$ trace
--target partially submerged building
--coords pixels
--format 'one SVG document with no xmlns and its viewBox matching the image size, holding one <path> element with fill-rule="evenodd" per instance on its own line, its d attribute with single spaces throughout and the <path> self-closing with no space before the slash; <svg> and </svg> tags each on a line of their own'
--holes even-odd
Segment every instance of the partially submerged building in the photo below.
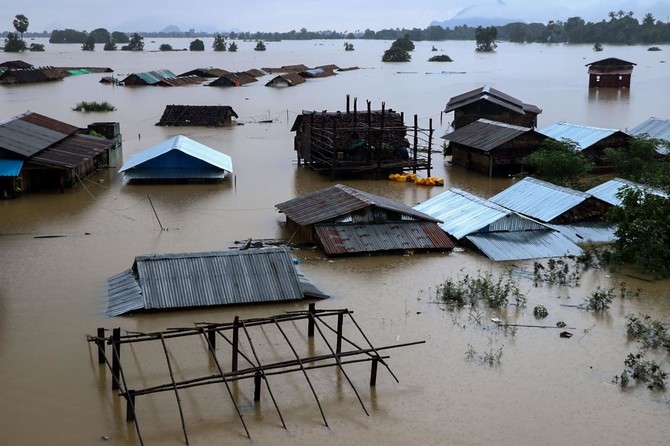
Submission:
<svg viewBox="0 0 670 446">
<path fill-rule="evenodd" d="M 272 87 L 290 87 L 301 84 L 305 82 L 305 78 L 301 76 L 297 73 L 287 73 L 278 75 L 266 83 L 265 86 Z"/>
<path fill-rule="evenodd" d="M 404 115 L 382 105 L 382 109 L 373 111 L 369 102 L 366 111 L 357 111 L 356 100 L 351 111 L 348 96 L 345 112 L 311 111 L 304 111 L 296 117 L 291 130 L 296 132 L 294 139 L 294 148 L 297 154 L 298 164 L 303 164 L 321 173 L 329 174 L 332 180 L 338 176 L 346 176 L 371 175 L 380 178 L 392 173 L 425 170 L 430 177 L 432 150 L 432 120 L 429 120 L 429 129 L 418 128 L 416 115 L 413 128 L 404 125 Z"/>
<path fill-rule="evenodd" d="M 659 155 L 666 156 L 670 153 L 670 119 L 666 119 L 654 117 L 651 117 L 627 131 L 629 135 L 639 137 L 646 137 L 659 140 L 656 150 Z"/>
<path fill-rule="evenodd" d="M 197 76 L 203 78 L 217 78 L 231 73 L 224 69 L 212 67 L 206 67 L 204 68 L 198 68 L 182 73 L 177 76 L 181 77 L 192 76 Z"/>
<path fill-rule="evenodd" d="M 635 63 L 612 57 L 585 64 L 588 68 L 589 82 L 589 88 L 630 88 L 631 77 Z"/>
<path fill-rule="evenodd" d="M 641 190 L 645 193 L 653 194 L 658 196 L 669 197 L 666 193 L 659 189 L 620 178 L 614 178 L 590 189 L 586 192 L 614 206 L 621 206 L 621 200 L 619 193 L 628 188 L 639 190 Z"/>
<path fill-rule="evenodd" d="M 604 148 L 624 148 L 628 146 L 630 136 L 624 132 L 614 129 L 601 128 L 564 122 L 559 122 L 539 130 L 539 133 L 558 141 L 571 141 L 575 143 L 578 150 L 597 165 L 601 165 L 605 162 L 604 155 Z"/>
<path fill-rule="evenodd" d="M 547 137 L 533 129 L 485 119 L 480 119 L 441 137 L 449 142 L 448 151 L 452 154 L 451 163 L 491 176 L 498 175 L 507 175 L 520 172 L 523 167 L 523 161 L 525 157 L 538 150 Z"/>
<path fill-rule="evenodd" d="M 440 220 L 439 226 L 455 240 L 473 246 L 494 261 L 522 260 L 527 259 L 557 257 L 583 254 L 581 249 L 555 229 L 489 201 L 456 188 L 452 188 L 413 207 L 415 209 Z"/>
<path fill-rule="evenodd" d="M 444 113 L 454 112 L 454 119 L 451 123 L 455 130 L 482 118 L 524 127 L 533 128 L 537 127 L 537 117 L 542 111 L 539 107 L 524 102 L 498 90 L 487 86 L 483 86 L 451 98 L 445 108 Z"/>
<path fill-rule="evenodd" d="M 229 73 L 222 75 L 208 84 L 206 86 L 237 87 L 251 83 L 256 82 L 258 79 L 254 76 L 246 72 L 238 72 L 236 73 Z"/>
<path fill-rule="evenodd" d="M 455 245 L 437 224 L 439 220 L 424 213 L 389 199 L 357 190 L 341 184 L 337 184 L 328 188 L 305 195 L 276 205 L 277 209 L 285 214 L 288 230 L 295 233 L 300 240 L 317 244 L 328 256 L 382 253 L 399 253 L 411 251 L 443 251 L 452 249 Z"/>
<path fill-rule="evenodd" d="M 61 69 L 52 67 L 32 68 L 17 69 L 11 68 L 0 68 L 0 84 L 9 85 L 57 81 L 62 80 L 70 74 Z"/>
<path fill-rule="evenodd" d="M 192 253 L 143 255 L 136 257 L 131 268 L 108 279 L 106 316 L 117 316 L 132 312 L 166 310 L 242 304 L 286 302 L 314 298 L 327 298 L 314 285 L 297 271 L 288 248 L 272 247 L 270 248 Z"/>
<path fill-rule="evenodd" d="M 153 71 L 133 73 L 120 81 L 120 84 L 127 86 L 178 86 L 195 84 L 204 82 L 206 79 L 197 75 L 179 76 L 169 70 L 155 70 Z"/>
<path fill-rule="evenodd" d="M 0 197 L 13 197 L 29 191 L 54 189 L 62 191 L 77 184 L 84 178 L 110 164 L 110 158 L 121 151 L 121 138 L 118 123 L 95 123 L 84 129 L 48 117 L 37 113 L 29 111 L 21 115 L 0 122 L 0 176 Z M 92 136 L 93 131 L 106 137 Z"/>
<path fill-rule="evenodd" d="M 156 126 L 195 126 L 218 127 L 232 124 L 232 118 L 238 118 L 237 113 L 233 110 L 231 106 L 211 105 L 167 105 L 159 121 Z"/>
<path fill-rule="evenodd" d="M 132 156 L 122 167 L 118 173 L 124 173 L 124 177 L 131 181 L 157 182 L 220 181 L 233 172 L 232 157 L 182 135 L 178 135 Z"/>
</svg>

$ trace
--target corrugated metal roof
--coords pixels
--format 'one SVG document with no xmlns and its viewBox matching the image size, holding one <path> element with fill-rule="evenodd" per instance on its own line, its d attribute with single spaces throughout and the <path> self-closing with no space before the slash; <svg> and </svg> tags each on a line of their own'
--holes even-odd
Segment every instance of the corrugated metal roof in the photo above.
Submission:
<svg viewBox="0 0 670 446">
<path fill-rule="evenodd" d="M 4 149 L 25 157 L 31 156 L 74 133 L 80 130 L 76 127 L 33 112 L 26 112 L 26 113 L 9 119 L 0 123 L 0 148 Z"/>
<path fill-rule="evenodd" d="M 39 153 L 29 159 L 30 163 L 53 167 L 66 168 L 74 168 L 89 160 L 90 160 L 110 149 L 116 144 L 114 140 L 83 134 L 79 134 L 70 137 Z"/>
<path fill-rule="evenodd" d="M 544 222 L 548 222 L 567 211 L 578 205 L 591 196 L 590 194 L 559 186 L 530 177 L 527 177 L 490 198 L 491 201 L 519 213 Z"/>
<path fill-rule="evenodd" d="M 569 140 L 575 142 L 579 150 L 585 150 L 598 142 L 620 131 L 619 130 L 593 127 L 582 125 L 573 124 L 566 122 L 559 122 L 539 130 L 538 132 L 558 141 L 565 140 Z"/>
<path fill-rule="evenodd" d="M 478 120 L 447 134 L 441 137 L 449 141 L 487 152 L 527 132 L 534 132 L 532 129 L 524 127 L 483 119 Z"/>
<path fill-rule="evenodd" d="M 417 210 L 432 216 L 442 221 L 439 225 L 442 229 L 454 238 L 459 239 L 476 232 L 544 230 L 546 226 L 518 214 L 497 204 L 456 188 L 452 188 L 414 207 Z"/>
<path fill-rule="evenodd" d="M 586 191 L 586 192 L 606 202 L 615 206 L 621 206 L 621 200 L 616 196 L 619 191 L 627 187 L 630 187 L 643 190 L 656 195 L 668 197 L 668 195 L 661 190 L 620 178 L 615 178 Z"/>
<path fill-rule="evenodd" d="M 122 167 L 119 172 L 123 172 L 130 178 L 145 178 L 141 175 L 150 175 L 146 178 L 176 178 L 171 175 L 175 173 L 180 173 L 172 166 L 163 166 L 164 168 L 157 166 L 150 169 L 143 169 L 142 164 L 162 156 L 174 150 L 182 153 L 188 156 L 202 161 L 221 170 L 233 173 L 233 167 L 231 157 L 182 135 L 178 135 L 172 138 L 136 154 L 132 156 Z M 193 169 L 193 166 L 188 166 L 181 171 L 182 175 L 177 178 L 202 178 L 199 176 L 189 176 L 195 174 L 202 174 L 205 169 L 201 168 Z M 206 178 L 210 178 L 213 173 L 209 169 Z M 220 175 L 225 175 L 225 172 L 221 172 Z M 151 173 L 146 171 L 151 169 Z M 165 176 L 161 175 L 163 172 Z"/>
<path fill-rule="evenodd" d="M 544 231 L 527 231 L 484 233 L 471 234 L 465 237 L 486 255 L 494 261 L 504 261 L 579 255 L 583 254 L 582 249 L 560 233 L 552 230 Z"/>
<path fill-rule="evenodd" d="M 571 240 L 576 243 L 613 243 L 616 239 L 615 232 L 617 227 L 604 223 L 595 222 L 593 223 L 583 223 L 567 225 L 549 225 Z"/>
<path fill-rule="evenodd" d="M 543 111 L 536 106 L 531 104 L 527 104 L 517 99 L 494 88 L 484 86 L 451 98 L 448 103 L 445 109 L 445 113 L 449 112 L 480 100 L 491 102 L 520 114 L 527 112 L 538 114 Z"/>
<path fill-rule="evenodd" d="M 584 66 L 594 66 L 592 65 L 601 66 L 621 66 L 630 65 L 632 66 L 637 64 L 630 62 L 617 58 L 611 57 L 589 63 Z"/>
<path fill-rule="evenodd" d="M 407 221 L 382 224 L 319 224 L 314 227 L 319 242 L 327 255 L 337 255 L 361 253 L 371 253 L 390 252 L 404 250 L 448 250 L 453 249 L 454 245 L 447 235 L 434 222 L 411 222 Z"/>
<path fill-rule="evenodd" d="M 629 130 L 628 134 L 635 136 L 641 136 L 646 135 L 651 138 L 663 140 L 667 143 L 670 143 L 670 120 L 655 117 L 651 117 Z M 666 155 L 670 153 L 670 149 L 665 145 L 660 144 L 656 149 L 659 154 Z"/>
<path fill-rule="evenodd" d="M 267 82 L 265 86 L 273 87 L 284 86 L 292 86 L 300 84 L 305 82 L 305 79 L 297 73 L 286 73 L 288 74 L 279 75 Z"/>
<path fill-rule="evenodd" d="M 213 81 L 206 85 L 210 86 L 239 86 L 258 81 L 258 79 L 250 74 L 245 72 L 238 72 L 236 73 L 228 73 L 219 77 Z"/>
<path fill-rule="evenodd" d="M 277 209 L 300 226 L 305 226 L 334 219 L 368 207 L 375 207 L 405 215 L 416 219 L 437 222 L 433 217 L 390 199 L 367 193 L 341 184 L 333 186 L 292 199 L 275 205 Z"/>
<path fill-rule="evenodd" d="M 148 255 L 136 257 L 132 274 L 125 272 L 108 279 L 108 315 L 117 315 L 140 309 L 151 310 L 238 304 L 278 302 L 303 299 L 305 295 L 288 248 L 274 247 L 259 249 L 195 253 Z"/>
<path fill-rule="evenodd" d="M 15 177 L 19 176 L 24 163 L 24 160 L 0 159 L 0 177 Z"/>
</svg>

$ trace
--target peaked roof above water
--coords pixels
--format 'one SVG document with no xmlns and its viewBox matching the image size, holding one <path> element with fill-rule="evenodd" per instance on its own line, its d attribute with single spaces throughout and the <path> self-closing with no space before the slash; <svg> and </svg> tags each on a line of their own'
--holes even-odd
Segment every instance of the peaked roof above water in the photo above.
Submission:
<svg viewBox="0 0 670 446">
<path fill-rule="evenodd" d="M 618 58 L 611 57 L 589 63 L 584 66 L 606 66 L 610 67 L 627 66 L 631 66 L 636 65 L 635 63 L 626 61 Z"/>
<path fill-rule="evenodd" d="M 445 111 L 446 113 L 481 100 L 487 101 L 508 109 L 520 114 L 525 114 L 528 112 L 538 114 L 542 112 L 540 108 L 534 105 L 525 103 L 494 88 L 488 86 L 484 86 L 451 98 L 447 104 Z"/>
<path fill-rule="evenodd" d="M 559 141 L 564 140 L 570 140 L 576 143 L 579 150 L 584 150 L 604 139 L 616 133 L 624 133 L 616 129 L 611 129 L 594 127 L 563 122 L 559 122 L 539 130 L 539 133 Z"/>
<path fill-rule="evenodd" d="M 134 155 L 123 165 L 119 172 L 124 174 L 130 179 L 179 179 L 202 178 L 223 178 L 227 172 L 232 173 L 233 169 L 231 157 L 182 135 L 178 135 Z"/>
<path fill-rule="evenodd" d="M 602 200 L 615 206 L 621 206 L 621 199 L 616 196 L 618 192 L 628 187 L 637 189 L 641 189 L 648 193 L 668 198 L 668 195 L 661 190 L 643 184 L 637 183 L 621 178 L 615 178 L 586 191 L 590 194 Z"/>
<path fill-rule="evenodd" d="M 333 186 L 314 192 L 277 204 L 276 208 L 300 226 L 305 226 L 334 219 L 364 208 L 372 206 L 410 216 L 416 219 L 434 222 L 438 222 L 439 220 L 393 200 L 364 192 L 341 184 Z"/>
<path fill-rule="evenodd" d="M 275 247 L 258 249 L 193 253 L 144 255 L 136 257 L 132 268 L 108 279 L 106 315 L 115 316 L 138 310 L 156 310 L 224 305 L 277 302 L 299 300 L 308 297 L 327 297 L 320 293 L 306 295 L 304 289 L 317 289 L 301 285 L 300 277 L 294 265 L 288 248 Z"/>
<path fill-rule="evenodd" d="M 0 148 L 14 153 L 23 157 L 30 157 L 56 143 L 63 140 L 79 131 L 79 128 L 34 112 L 29 111 L 25 113 L 1 122 L 0 123 Z"/>
<path fill-rule="evenodd" d="M 651 117 L 643 122 L 632 128 L 627 132 L 631 135 L 638 136 L 646 135 L 651 138 L 663 140 L 667 143 L 670 143 L 670 119 L 666 119 L 654 117 Z M 657 146 L 657 152 L 663 155 L 667 155 L 670 151 L 670 150 L 667 146 L 660 144 L 662 145 Z"/>
</svg>

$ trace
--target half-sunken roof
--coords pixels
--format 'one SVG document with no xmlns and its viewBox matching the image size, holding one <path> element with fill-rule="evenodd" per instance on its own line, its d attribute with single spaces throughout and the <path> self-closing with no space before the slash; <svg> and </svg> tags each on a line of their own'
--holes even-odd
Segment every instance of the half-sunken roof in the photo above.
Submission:
<svg viewBox="0 0 670 446">
<path fill-rule="evenodd" d="M 452 142 L 487 152 L 498 147 L 522 134 L 535 131 L 529 128 L 484 119 L 480 119 L 465 126 L 444 135 L 442 138 Z"/>
<path fill-rule="evenodd" d="M 565 140 L 569 140 L 575 142 L 579 150 L 584 150 L 592 146 L 602 140 L 620 131 L 616 129 L 601 128 L 583 125 L 574 124 L 566 122 L 559 122 L 537 131 L 542 134 L 558 141 Z"/>
<path fill-rule="evenodd" d="M 534 105 L 525 103 L 517 99 L 494 88 L 488 86 L 484 86 L 451 98 L 447 104 L 444 112 L 447 113 L 480 100 L 487 101 L 508 109 L 520 114 L 525 114 L 528 112 L 538 114 L 542 112 L 540 108 Z"/>
<path fill-rule="evenodd" d="M 644 192 L 666 197 L 669 196 L 661 190 L 645 185 L 620 178 L 615 178 L 586 191 L 586 192 L 600 199 L 615 206 L 621 206 L 621 199 L 616 195 L 622 190 L 626 188 L 630 188 L 643 190 Z"/>
<path fill-rule="evenodd" d="M 665 142 L 665 144 L 659 144 L 656 149 L 659 154 L 666 155 L 670 152 L 670 148 L 666 145 L 670 143 L 670 119 L 666 119 L 654 117 L 651 117 L 627 131 L 629 134 L 635 136 L 641 136 L 645 135 L 651 138 L 661 140 L 661 142 Z"/>
</svg>

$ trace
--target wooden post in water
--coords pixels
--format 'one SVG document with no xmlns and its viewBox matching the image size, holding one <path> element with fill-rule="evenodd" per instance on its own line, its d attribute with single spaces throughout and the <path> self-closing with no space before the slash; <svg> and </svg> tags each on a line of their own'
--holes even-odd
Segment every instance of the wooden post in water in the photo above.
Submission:
<svg viewBox="0 0 670 446">
<path fill-rule="evenodd" d="M 428 164 L 427 176 L 429 177 L 431 176 L 432 156 L 432 140 L 434 131 L 433 127 L 432 118 L 430 118 L 429 121 L 429 129 L 428 148 L 428 152 L 427 156 Z"/>
<path fill-rule="evenodd" d="M 262 376 L 260 371 L 256 371 L 254 377 L 254 401 L 256 402 L 260 401 L 261 391 L 261 376 Z"/>
<path fill-rule="evenodd" d="M 315 313 L 315 305 L 314 303 L 310 303 L 308 313 L 309 311 L 308 318 L 308 337 L 314 337 L 315 327 L 314 315 Z"/>
<path fill-rule="evenodd" d="M 105 328 L 97 328 L 97 337 L 96 344 L 98 348 L 98 364 L 103 364 L 106 362 L 105 357 L 105 339 L 104 341 L 105 333 Z"/>
<path fill-rule="evenodd" d="M 336 349 L 336 353 L 339 354 L 341 353 L 342 342 L 343 320 L 343 313 L 339 313 L 338 315 L 337 324 L 337 332 Z"/>
<path fill-rule="evenodd" d="M 379 359 L 377 358 L 373 358 L 372 361 L 371 369 L 370 382 L 370 386 L 375 388 L 376 384 L 377 372 Z"/>
<path fill-rule="evenodd" d="M 337 161 L 337 149 L 336 145 L 337 131 L 337 123 L 334 119 L 333 124 L 333 138 L 331 142 L 331 149 L 332 153 L 331 168 L 330 179 L 332 182 L 335 178 L 335 174 Z"/>
<path fill-rule="evenodd" d="M 233 333 L 232 346 L 232 350 L 231 371 L 238 371 L 238 363 L 239 341 L 239 316 L 235 316 L 234 321 Z"/>
<path fill-rule="evenodd" d="M 417 173 L 418 150 L 418 115 L 414 114 L 414 135 L 413 142 L 414 146 L 413 157 L 413 173 Z"/>
<path fill-rule="evenodd" d="M 112 365 L 112 390 L 117 390 L 120 386 L 120 371 L 121 367 L 120 360 L 120 327 L 118 327 L 113 329 L 112 340 L 112 352 L 113 356 Z"/>
<path fill-rule="evenodd" d="M 126 410 L 126 422 L 130 422 L 135 420 L 135 390 L 128 390 L 126 394 L 127 405 Z"/>
</svg>

